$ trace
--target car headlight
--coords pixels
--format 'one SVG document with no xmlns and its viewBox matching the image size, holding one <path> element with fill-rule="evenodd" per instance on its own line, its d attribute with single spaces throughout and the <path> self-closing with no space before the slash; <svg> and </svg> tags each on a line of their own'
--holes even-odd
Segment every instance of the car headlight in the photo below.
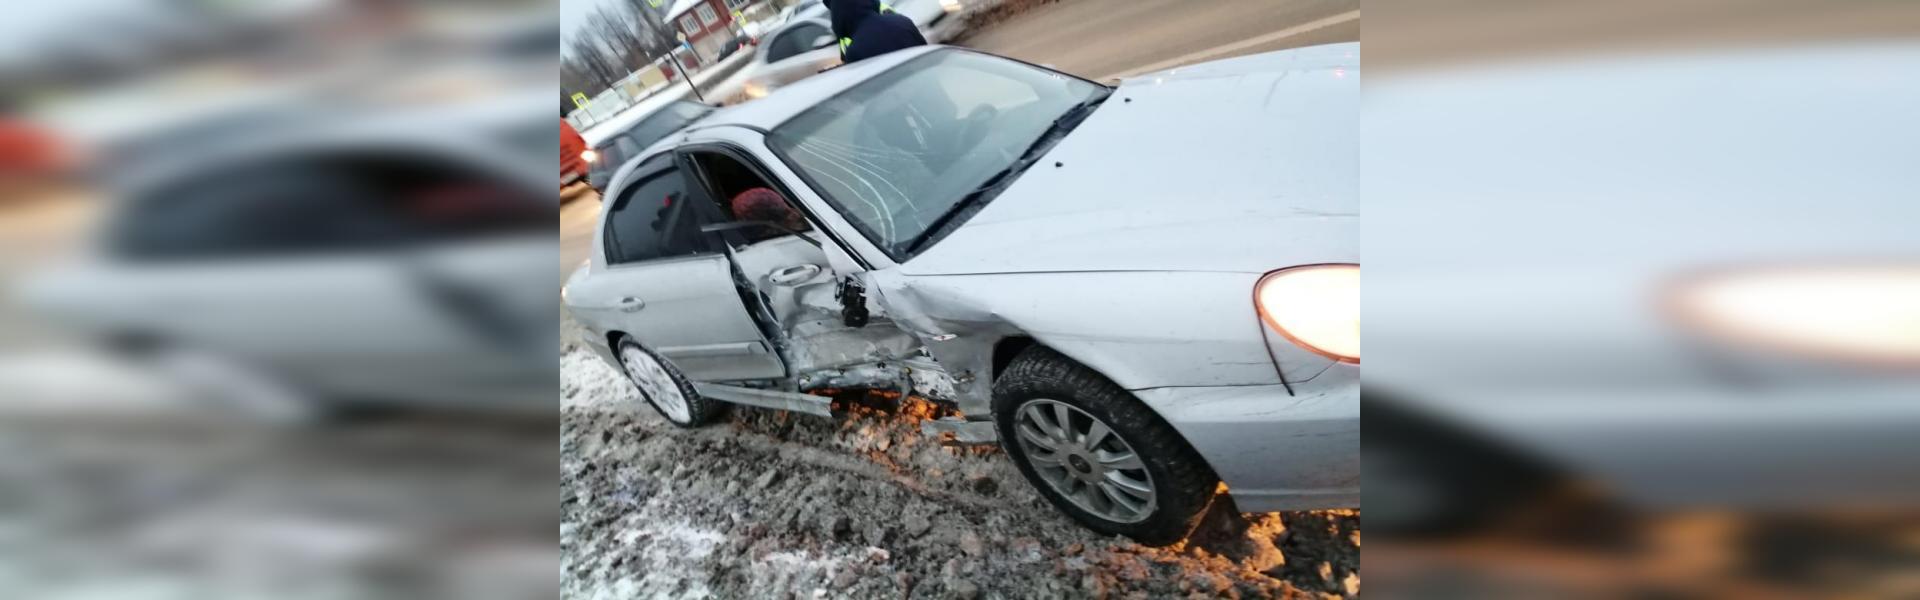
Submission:
<svg viewBox="0 0 1920 600">
<path fill-rule="evenodd" d="M 1682 279 L 1668 292 L 1667 309 L 1689 330 L 1732 343 L 1836 359 L 1877 364 L 1920 365 L 1920 264 L 1886 264 L 1882 265 L 1790 266 L 1727 270 Z"/>
<path fill-rule="evenodd" d="M 1262 321 L 1296 344 L 1337 361 L 1358 364 L 1360 360 L 1360 267 L 1353 264 L 1324 264 L 1294 267 L 1269 273 L 1256 285 L 1255 302 Z"/>
<path fill-rule="evenodd" d="M 757 99 L 762 98 L 768 95 L 769 91 L 765 86 L 755 81 L 749 81 L 744 84 L 744 91 L 747 96 L 752 99 Z"/>
<path fill-rule="evenodd" d="M 963 9 L 963 3 L 959 0 L 941 0 L 941 5 L 944 10 L 949 13 L 958 12 Z"/>
<path fill-rule="evenodd" d="M 590 149 L 584 151 L 580 154 L 580 158 L 589 163 L 595 162 L 598 158 L 598 153 L 595 151 Z"/>
</svg>

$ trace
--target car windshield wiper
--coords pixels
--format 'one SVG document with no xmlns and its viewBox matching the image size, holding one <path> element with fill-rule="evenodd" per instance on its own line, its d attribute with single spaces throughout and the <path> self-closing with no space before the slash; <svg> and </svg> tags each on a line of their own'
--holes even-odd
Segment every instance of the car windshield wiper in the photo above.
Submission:
<svg viewBox="0 0 1920 600">
<path fill-rule="evenodd" d="M 1111 96 L 1113 90 L 1103 88 L 1100 92 L 1067 109 L 1058 117 L 1024 150 L 1015 164 L 1024 167 L 1021 163 L 1029 165 L 1036 160 L 1041 153 L 1065 133 L 1075 127 Z"/>
<path fill-rule="evenodd" d="M 990 177 L 980 186 L 960 198 L 907 245 L 905 253 L 910 255 L 918 252 L 925 246 L 941 237 L 943 229 L 959 215 L 966 214 L 976 205 L 990 198 L 1015 177 L 1037 162 L 1040 155 L 1067 132 L 1075 127 L 1112 94 L 1112 90 L 1103 88 L 1100 92 L 1067 109 L 1058 117 L 1010 164 Z"/>
</svg>

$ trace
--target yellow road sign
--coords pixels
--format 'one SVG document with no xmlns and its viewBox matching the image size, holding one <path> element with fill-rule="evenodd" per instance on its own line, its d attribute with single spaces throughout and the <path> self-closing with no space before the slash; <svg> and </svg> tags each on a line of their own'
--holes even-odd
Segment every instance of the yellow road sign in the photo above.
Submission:
<svg viewBox="0 0 1920 600">
<path fill-rule="evenodd" d="M 577 92 L 570 97 L 576 105 L 576 108 L 585 108 L 590 105 L 588 98 L 585 94 Z"/>
</svg>

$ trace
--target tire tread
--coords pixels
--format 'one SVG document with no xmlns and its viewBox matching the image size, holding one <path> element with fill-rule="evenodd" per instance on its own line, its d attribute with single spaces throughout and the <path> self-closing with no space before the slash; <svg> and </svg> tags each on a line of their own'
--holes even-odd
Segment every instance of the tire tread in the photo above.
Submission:
<svg viewBox="0 0 1920 600">
<path fill-rule="evenodd" d="M 627 346 L 631 345 L 652 356 L 664 369 L 680 389 L 688 404 L 689 421 L 683 424 L 675 422 L 644 396 L 644 391 L 638 389 L 638 383 L 634 384 L 637 393 L 642 394 L 642 399 L 668 422 L 681 428 L 696 428 L 710 423 L 723 413 L 726 407 L 725 403 L 700 396 L 693 385 L 673 363 L 639 344 L 631 336 L 622 336 L 616 349 L 616 357 Z M 632 383 L 632 376 L 628 374 L 629 382 Z M 624 362 L 621 370 L 625 372 Z"/>
<path fill-rule="evenodd" d="M 1185 538 L 1197 524 L 1215 497 L 1220 481 L 1200 455 L 1173 428 L 1127 390 L 1097 372 L 1047 347 L 1035 346 L 1022 351 L 994 383 L 993 412 L 1004 450 L 1013 456 L 1016 466 L 1043 497 L 1084 525 L 1101 533 L 1124 535 L 1146 545 L 1168 545 Z M 1014 412 L 1021 402 L 1041 396 L 1071 403 L 1107 422 L 1140 456 L 1155 479 L 1158 507 L 1155 515 L 1138 523 L 1114 523 L 1089 514 L 1053 492 L 1027 463 L 1013 434 Z"/>
</svg>

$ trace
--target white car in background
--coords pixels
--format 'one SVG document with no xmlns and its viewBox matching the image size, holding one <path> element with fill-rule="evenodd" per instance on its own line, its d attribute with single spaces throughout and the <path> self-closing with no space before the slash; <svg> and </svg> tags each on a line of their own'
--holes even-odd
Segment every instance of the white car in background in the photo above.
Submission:
<svg viewBox="0 0 1920 600">
<path fill-rule="evenodd" d="M 742 71 L 743 84 L 740 94 L 728 100 L 735 101 L 759 99 L 779 88 L 840 64 L 840 54 L 825 5 L 817 0 L 812 0 L 783 10 L 786 20 L 764 36 L 756 36 L 759 42 L 755 57 Z M 964 5 L 958 0 L 907 0 L 890 4 L 892 10 L 913 20 L 929 43 L 938 44 L 954 38 L 961 30 L 965 21 L 960 15 Z"/>
<path fill-rule="evenodd" d="M 557 258 L 551 223 L 556 204 L 550 158 L 560 133 L 549 118 L 550 97 L 538 91 L 505 98 L 350 115 L 296 110 L 221 118 L 195 130 L 156 137 L 102 174 L 116 197 L 95 241 L 75 260 L 35 274 L 18 291 L 26 307 L 186 386 L 197 399 L 250 419 L 298 422 L 350 405 L 552 413 L 553 299 L 533 285 Z"/>
<path fill-rule="evenodd" d="M 740 76 L 743 80 L 740 99 L 752 100 L 764 97 L 774 90 L 840 64 L 840 54 L 828 21 L 823 18 L 817 19 L 808 18 L 792 21 L 775 29 L 765 37 L 761 38 L 751 62 L 743 68 Z"/>
</svg>

